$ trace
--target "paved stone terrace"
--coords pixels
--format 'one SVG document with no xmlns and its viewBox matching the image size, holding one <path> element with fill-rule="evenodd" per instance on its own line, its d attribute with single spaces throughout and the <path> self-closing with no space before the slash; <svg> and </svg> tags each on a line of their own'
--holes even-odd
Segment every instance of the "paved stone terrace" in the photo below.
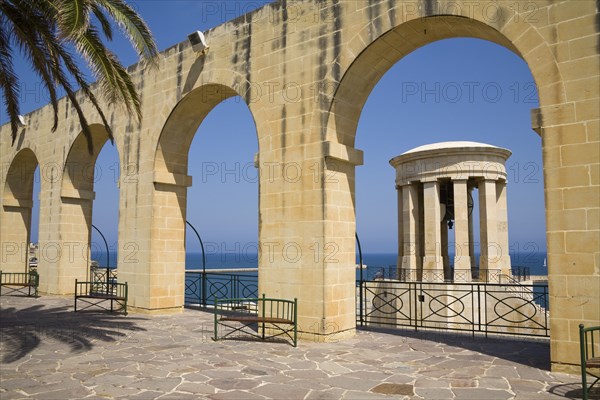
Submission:
<svg viewBox="0 0 600 400">
<path fill-rule="evenodd" d="M 341 342 L 322 344 L 300 341 L 298 348 L 282 343 L 231 340 L 212 342 L 212 314 L 188 309 L 181 315 L 152 317 L 136 315 L 122 316 L 103 313 L 73 313 L 72 299 L 46 296 L 35 298 L 1 296 L 0 398 L 4 400 L 24 398 L 47 399 L 101 399 L 112 398 L 135 399 L 368 399 L 527 399 L 582 398 L 578 376 L 549 373 L 549 345 L 545 342 L 489 339 L 433 333 L 359 331 L 354 339 Z"/>
</svg>

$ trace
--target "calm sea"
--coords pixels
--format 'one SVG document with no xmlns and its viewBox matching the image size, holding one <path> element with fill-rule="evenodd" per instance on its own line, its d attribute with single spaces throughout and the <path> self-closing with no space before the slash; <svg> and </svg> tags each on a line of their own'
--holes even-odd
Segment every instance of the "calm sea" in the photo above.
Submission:
<svg viewBox="0 0 600 400">
<path fill-rule="evenodd" d="M 238 254 L 225 253 L 221 254 L 206 254 L 206 269 L 212 269 L 258 268 L 258 256 L 255 254 Z M 514 270 L 518 267 L 528 267 L 530 275 L 547 275 L 547 268 L 545 267 L 546 253 L 543 252 L 531 253 L 519 253 L 511 254 L 511 260 Z M 396 254 L 388 253 L 367 253 L 363 255 L 363 264 L 367 266 L 371 271 L 396 265 Z M 186 269 L 202 269 L 202 253 L 198 252 L 191 252 L 186 255 Z M 92 252 L 92 258 L 98 261 L 99 265 L 106 266 L 106 252 Z M 111 251 L 110 258 L 110 265 L 113 269 L 116 265 L 117 254 Z"/>
</svg>

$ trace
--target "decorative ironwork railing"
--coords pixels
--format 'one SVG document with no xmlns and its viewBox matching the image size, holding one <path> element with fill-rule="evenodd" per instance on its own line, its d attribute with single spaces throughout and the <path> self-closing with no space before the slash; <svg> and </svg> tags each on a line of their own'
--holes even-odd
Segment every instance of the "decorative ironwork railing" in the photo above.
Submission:
<svg viewBox="0 0 600 400">
<path fill-rule="evenodd" d="M 99 267 L 90 267 L 90 274 L 91 278 L 90 280 L 94 286 L 94 291 L 102 292 L 107 293 L 112 293 L 116 290 L 115 285 L 117 282 L 117 269 L 108 269 L 108 280 L 107 277 L 107 268 Z"/>
<path fill-rule="evenodd" d="M 512 266 L 511 270 L 512 278 L 515 280 L 519 282 L 528 280 L 531 278 L 530 267 L 522 266 Z"/>
<path fill-rule="evenodd" d="M 453 268 L 449 270 L 417 269 L 402 269 L 397 273 L 398 277 L 392 277 L 392 273 L 388 272 L 388 278 L 406 282 L 412 282 L 416 281 L 423 282 L 435 282 L 464 283 L 477 282 L 502 283 L 501 278 L 501 269 L 455 269 Z M 390 270 L 392 266 L 387 269 Z"/>
<path fill-rule="evenodd" d="M 547 285 L 536 285 L 536 291 L 521 285 L 481 283 L 440 283 L 381 281 L 357 281 L 357 299 L 362 299 L 362 303 L 357 305 L 357 324 L 361 326 L 398 327 L 410 327 L 416 329 L 437 329 L 486 333 L 549 337 L 548 315 L 547 310 L 548 292 Z"/>
<path fill-rule="evenodd" d="M 238 269 L 236 270 L 210 270 L 205 272 L 193 270 L 187 270 L 185 274 L 185 304 L 199 306 L 213 305 L 215 297 L 220 298 L 258 298 L 258 269 Z"/>
</svg>

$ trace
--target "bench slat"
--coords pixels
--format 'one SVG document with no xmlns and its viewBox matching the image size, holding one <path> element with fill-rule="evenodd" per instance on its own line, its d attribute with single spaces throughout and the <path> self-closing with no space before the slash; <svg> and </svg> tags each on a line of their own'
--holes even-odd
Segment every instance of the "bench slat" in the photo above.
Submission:
<svg viewBox="0 0 600 400">
<path fill-rule="evenodd" d="M 593 357 L 595 358 L 591 358 L 586 361 L 586 367 L 589 368 L 600 368 L 600 357 Z"/>
<path fill-rule="evenodd" d="M 99 292 L 95 289 L 98 283 L 86 281 L 83 282 L 75 281 L 74 311 L 77 312 L 77 302 L 80 298 L 85 303 L 89 304 L 86 308 L 94 306 L 100 307 L 102 309 L 113 312 L 114 302 L 118 303 L 121 307 L 121 311 L 127 316 L 127 309 L 128 287 L 127 282 L 123 283 L 110 283 L 110 291 L 118 294 L 114 294 L 109 292 Z M 110 301 L 110 309 L 106 308 L 101 305 L 105 301 Z M 96 303 L 91 303 L 83 299 L 98 300 Z"/>
<path fill-rule="evenodd" d="M 263 294 L 262 298 L 215 299 L 214 318 L 214 340 L 220 340 L 218 326 L 231 330 L 221 336 L 221 340 L 236 333 L 242 333 L 262 340 L 273 339 L 281 336 L 285 336 L 292 340 L 293 347 L 297 347 L 297 300 L 268 298 Z M 259 332 L 254 332 L 255 328 L 251 324 L 262 324 L 262 332 L 259 325 Z M 253 312 L 240 312 L 237 310 L 249 310 L 251 307 Z M 241 326 L 230 324 L 232 322 L 240 322 Z"/>
<path fill-rule="evenodd" d="M 294 321 L 288 319 L 271 317 L 247 316 L 228 316 L 224 317 L 220 317 L 220 321 L 238 322 L 247 323 L 274 323 L 287 324 L 294 325 Z"/>
<path fill-rule="evenodd" d="M 36 271 L 28 272 L 4 272 L 0 271 L 0 295 L 1 293 L 1 287 L 9 287 L 10 291 L 9 293 L 17 292 L 31 296 L 31 289 L 34 288 L 33 295 L 37 297 L 39 284 L 39 276 Z M 29 291 L 26 293 L 22 292 L 25 288 Z M 14 287 L 23 288 L 21 289 L 14 289 Z"/>
</svg>

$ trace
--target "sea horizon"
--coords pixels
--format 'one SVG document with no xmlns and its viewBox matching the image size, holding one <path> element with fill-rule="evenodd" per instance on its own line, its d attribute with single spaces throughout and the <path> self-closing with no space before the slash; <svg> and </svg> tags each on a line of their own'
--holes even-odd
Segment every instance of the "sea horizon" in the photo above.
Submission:
<svg viewBox="0 0 600 400">
<path fill-rule="evenodd" d="M 225 269 L 258 268 L 258 255 L 255 253 L 214 253 L 205 255 L 206 269 Z M 544 250 L 544 252 L 529 252 L 524 254 L 520 253 L 511 254 L 511 263 L 513 270 L 524 267 L 528 268 L 531 275 L 547 275 L 547 266 L 545 266 L 547 254 Z M 397 253 L 374 252 L 372 253 L 363 253 L 363 265 L 370 269 L 379 268 L 392 268 L 396 265 L 397 259 Z M 202 252 L 186 252 L 186 270 L 197 270 L 203 268 L 202 256 Z M 98 262 L 101 267 L 106 267 L 106 255 L 102 252 L 92 252 L 92 259 Z M 116 268 L 118 254 L 115 252 L 110 252 L 110 268 Z M 479 254 L 475 254 L 476 262 L 479 260 Z M 358 253 L 356 263 L 359 264 Z M 451 260 L 454 255 L 450 253 Z"/>
</svg>

